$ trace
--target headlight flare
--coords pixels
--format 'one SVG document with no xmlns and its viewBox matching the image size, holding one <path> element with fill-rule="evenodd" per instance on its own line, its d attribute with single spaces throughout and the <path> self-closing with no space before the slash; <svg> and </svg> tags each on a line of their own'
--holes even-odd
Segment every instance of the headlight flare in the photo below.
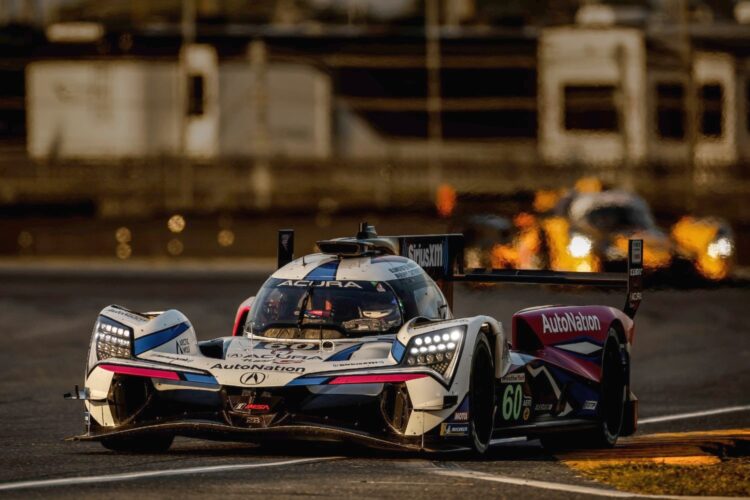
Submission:
<svg viewBox="0 0 750 500">
<path fill-rule="evenodd" d="M 590 254 L 593 245 L 591 239 L 583 235 L 579 234 L 574 234 L 571 238 L 567 248 L 571 256 L 576 258 L 580 258 L 585 257 Z"/>
<path fill-rule="evenodd" d="M 707 254 L 712 258 L 726 258 L 731 257 L 734 252 L 734 246 L 732 242 L 728 237 L 724 236 L 717 239 L 709 244 L 707 248 Z"/>
</svg>

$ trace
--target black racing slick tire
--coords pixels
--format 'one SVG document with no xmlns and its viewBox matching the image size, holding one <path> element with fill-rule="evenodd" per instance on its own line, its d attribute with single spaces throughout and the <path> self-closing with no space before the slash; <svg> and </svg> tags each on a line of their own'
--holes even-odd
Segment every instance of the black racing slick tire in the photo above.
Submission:
<svg viewBox="0 0 750 500">
<path fill-rule="evenodd" d="M 470 378 L 469 399 L 469 445 L 477 453 L 482 454 L 489 448 L 493 430 L 496 405 L 495 384 L 495 373 L 494 362 L 491 349 L 485 334 L 480 333 L 475 344 L 472 359 Z"/>
<path fill-rule="evenodd" d="M 145 435 L 147 436 L 125 437 L 111 437 L 102 439 L 101 444 L 106 448 L 113 451 L 123 453 L 162 453 L 167 451 L 170 447 L 174 439 L 174 435 Z"/>
<path fill-rule="evenodd" d="M 627 354 L 618 339 L 617 333 L 614 328 L 610 328 L 604 347 L 602 357 L 602 372 L 600 386 L 600 400 L 598 405 L 599 415 L 596 427 L 582 431 L 554 433 L 540 438 L 544 447 L 550 449 L 582 449 L 611 448 L 615 446 L 623 426 L 626 399 L 629 389 L 628 385 L 629 361 Z"/>
</svg>

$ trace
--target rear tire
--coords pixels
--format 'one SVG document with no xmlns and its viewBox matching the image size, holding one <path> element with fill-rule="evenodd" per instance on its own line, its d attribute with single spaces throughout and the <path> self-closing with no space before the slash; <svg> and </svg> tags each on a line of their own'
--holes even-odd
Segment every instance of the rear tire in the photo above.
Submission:
<svg viewBox="0 0 750 500">
<path fill-rule="evenodd" d="M 476 453 L 482 454 L 489 448 L 494 425 L 495 407 L 495 375 L 494 362 L 488 340 L 484 334 L 480 333 L 477 338 L 472 359 L 469 395 L 469 413 L 470 417 L 469 428 L 469 444 Z"/>
<path fill-rule="evenodd" d="M 601 391 L 599 403 L 599 421 L 596 427 L 585 431 L 565 432 L 540 437 L 543 447 L 553 450 L 560 449 L 574 449 L 611 448 L 615 446 L 623 426 L 625 402 L 628 391 L 628 360 L 626 354 L 620 344 L 615 329 L 610 327 L 603 352 L 602 363 Z"/>
<path fill-rule="evenodd" d="M 123 453 L 162 453 L 167 451 L 170 447 L 174 439 L 174 435 L 145 435 L 147 436 L 125 437 L 111 437 L 102 439 L 101 444 L 106 448 L 113 451 Z"/>
</svg>

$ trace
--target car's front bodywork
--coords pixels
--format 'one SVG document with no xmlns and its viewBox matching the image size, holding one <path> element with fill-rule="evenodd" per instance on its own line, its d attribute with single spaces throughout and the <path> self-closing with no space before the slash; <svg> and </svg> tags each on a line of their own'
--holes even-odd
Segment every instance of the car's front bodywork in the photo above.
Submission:
<svg viewBox="0 0 750 500">
<path fill-rule="evenodd" d="M 422 324 L 410 321 L 397 334 L 348 339 L 285 339 L 239 336 L 199 343 L 188 320 L 176 310 L 153 315 L 143 315 L 112 305 L 101 312 L 94 331 L 85 388 L 89 427 L 87 440 L 133 432 L 170 432 L 196 435 L 206 431 L 206 437 L 229 436 L 254 440 L 272 436 L 340 435 L 341 439 L 362 439 L 373 444 L 376 439 L 396 445 L 423 445 L 425 439 L 451 434 L 451 426 L 440 428 L 456 411 L 468 392 L 469 348 L 480 330 L 498 338 L 497 345 L 504 345 L 501 328 L 494 319 L 483 316 Z"/>
</svg>

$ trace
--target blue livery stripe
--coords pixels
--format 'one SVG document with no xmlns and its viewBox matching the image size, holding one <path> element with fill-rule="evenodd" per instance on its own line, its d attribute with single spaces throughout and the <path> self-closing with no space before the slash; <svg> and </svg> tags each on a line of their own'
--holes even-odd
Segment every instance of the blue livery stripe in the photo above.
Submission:
<svg viewBox="0 0 750 500">
<path fill-rule="evenodd" d="M 326 359 L 325 361 L 342 361 L 349 360 L 354 352 L 355 352 L 361 348 L 362 344 L 357 344 L 357 345 L 347 348 L 339 352 L 334 354 Z"/>
<path fill-rule="evenodd" d="M 406 347 L 397 340 L 393 344 L 391 350 L 391 354 L 396 361 L 400 362 L 405 352 Z"/>
<path fill-rule="evenodd" d="M 305 277 L 306 280 L 335 280 L 338 267 L 340 262 L 337 258 L 336 260 L 330 261 L 323 264 L 314 269 L 309 273 Z"/>
<path fill-rule="evenodd" d="M 286 385 L 288 386 L 296 386 L 319 385 L 324 385 L 330 377 L 308 377 L 306 378 L 300 378 L 293 380 Z"/>
<path fill-rule="evenodd" d="M 155 348 L 175 338 L 190 328 L 187 322 L 184 322 L 163 330 L 136 339 L 134 345 L 134 353 L 138 355 Z"/>
<path fill-rule="evenodd" d="M 185 377 L 186 381 L 214 385 L 218 385 L 218 383 L 214 377 L 210 375 L 206 375 L 189 373 L 183 373 L 184 377 Z"/>
</svg>

